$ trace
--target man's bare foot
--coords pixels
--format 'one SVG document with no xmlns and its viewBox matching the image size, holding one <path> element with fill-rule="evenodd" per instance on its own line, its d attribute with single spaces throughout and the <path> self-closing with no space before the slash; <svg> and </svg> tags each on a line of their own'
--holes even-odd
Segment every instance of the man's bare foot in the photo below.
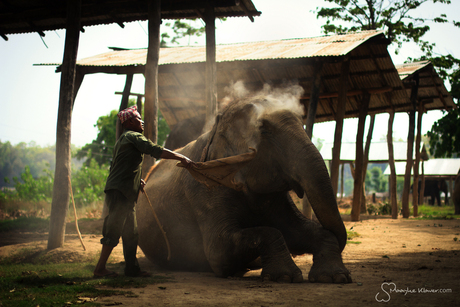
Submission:
<svg viewBox="0 0 460 307">
<path fill-rule="evenodd" d="M 94 271 L 94 278 L 113 278 L 118 276 L 119 275 L 115 272 L 107 270 L 102 271 L 104 272 L 98 272 Z"/>
</svg>

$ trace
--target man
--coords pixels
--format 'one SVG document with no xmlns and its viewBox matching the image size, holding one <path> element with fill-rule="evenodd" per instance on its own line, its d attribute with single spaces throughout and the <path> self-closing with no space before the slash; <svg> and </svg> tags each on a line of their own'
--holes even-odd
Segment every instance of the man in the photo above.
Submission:
<svg viewBox="0 0 460 307">
<path fill-rule="evenodd" d="M 119 274 L 106 269 L 106 263 L 114 247 L 118 244 L 120 237 L 122 237 L 123 249 L 125 261 L 125 275 L 135 277 L 149 277 L 150 273 L 140 270 L 136 255 L 138 242 L 137 222 L 134 208 L 140 189 L 144 187 L 145 183 L 141 178 L 142 163 L 144 154 L 149 154 L 157 159 L 174 159 L 182 162 L 186 167 L 190 167 L 193 163 L 189 158 L 155 144 L 143 136 L 144 126 L 136 106 L 118 112 L 118 116 L 125 131 L 115 144 L 112 161 L 105 188 L 106 198 L 106 203 L 109 209 L 109 214 L 105 218 L 102 232 L 103 236 L 101 240 L 102 248 L 100 258 L 94 271 L 94 277 L 114 277 Z"/>
</svg>

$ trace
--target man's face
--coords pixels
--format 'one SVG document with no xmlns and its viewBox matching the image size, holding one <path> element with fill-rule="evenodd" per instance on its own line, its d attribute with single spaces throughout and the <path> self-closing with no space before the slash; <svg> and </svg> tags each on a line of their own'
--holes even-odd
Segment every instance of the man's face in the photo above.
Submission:
<svg viewBox="0 0 460 307">
<path fill-rule="evenodd" d="M 127 125 L 125 125 L 128 129 L 141 133 L 144 131 L 144 122 L 143 122 L 139 113 L 137 113 L 136 116 L 131 118 L 127 121 L 126 122 Z"/>
</svg>

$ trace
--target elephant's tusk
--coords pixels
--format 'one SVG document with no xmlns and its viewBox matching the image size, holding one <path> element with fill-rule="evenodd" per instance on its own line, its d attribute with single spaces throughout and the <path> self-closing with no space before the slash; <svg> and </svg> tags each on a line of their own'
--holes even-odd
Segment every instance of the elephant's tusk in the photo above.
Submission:
<svg viewBox="0 0 460 307">
<path fill-rule="evenodd" d="M 160 222 L 151 203 L 147 194 L 143 188 L 141 188 L 141 190 L 145 196 L 149 204 L 152 211 L 154 217 L 163 235 L 167 248 L 168 253 L 167 260 L 170 261 L 171 255 L 171 253 L 169 241 L 165 232 L 163 229 L 163 227 Z"/>
</svg>

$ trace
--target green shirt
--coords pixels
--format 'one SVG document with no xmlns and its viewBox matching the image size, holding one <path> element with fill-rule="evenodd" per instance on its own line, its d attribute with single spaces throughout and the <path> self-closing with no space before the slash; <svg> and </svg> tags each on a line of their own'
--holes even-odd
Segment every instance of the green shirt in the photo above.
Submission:
<svg viewBox="0 0 460 307">
<path fill-rule="evenodd" d="M 112 162 L 104 191 L 115 189 L 121 191 L 128 200 L 135 202 L 137 199 L 140 187 L 140 182 L 142 170 L 142 166 L 144 153 L 149 154 L 155 158 L 159 159 L 163 151 L 163 147 L 153 143 L 141 134 L 141 133 L 129 130 L 126 130 L 120 137 L 116 143 L 114 149 Z"/>
</svg>

